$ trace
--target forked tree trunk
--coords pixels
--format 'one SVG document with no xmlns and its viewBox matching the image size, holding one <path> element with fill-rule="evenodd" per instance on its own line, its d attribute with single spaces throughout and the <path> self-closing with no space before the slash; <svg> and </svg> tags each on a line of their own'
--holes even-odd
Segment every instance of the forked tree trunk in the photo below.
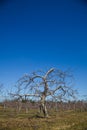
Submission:
<svg viewBox="0 0 87 130">
<path fill-rule="evenodd" d="M 44 117 L 48 117 L 48 114 L 47 109 L 45 104 L 42 104 L 42 109 L 44 116 Z"/>
<path fill-rule="evenodd" d="M 42 111 L 44 115 L 44 117 L 48 117 L 48 112 L 46 106 L 45 99 L 45 95 L 42 95 L 41 100 L 41 104 L 40 108 L 41 106 L 40 111 L 42 110 Z"/>
</svg>

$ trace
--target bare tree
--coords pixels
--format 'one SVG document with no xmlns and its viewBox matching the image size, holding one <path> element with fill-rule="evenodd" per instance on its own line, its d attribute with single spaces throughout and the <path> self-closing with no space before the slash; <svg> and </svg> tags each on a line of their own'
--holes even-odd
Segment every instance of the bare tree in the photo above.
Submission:
<svg viewBox="0 0 87 130">
<path fill-rule="evenodd" d="M 34 98 L 38 97 L 40 100 L 40 109 L 43 111 L 44 117 L 48 117 L 48 113 L 46 105 L 46 100 L 51 98 L 60 99 L 58 100 L 63 99 L 64 99 L 70 96 L 73 97 L 74 97 L 74 92 L 76 92 L 72 89 L 73 77 L 69 70 L 65 71 L 63 71 L 56 69 L 52 68 L 50 69 L 46 72 L 40 71 L 34 72 L 29 75 L 27 74 L 23 76 L 23 77 L 18 80 L 17 85 L 18 90 L 16 94 L 16 97 L 18 92 L 18 96 L 25 96 L 36 97 Z"/>
</svg>

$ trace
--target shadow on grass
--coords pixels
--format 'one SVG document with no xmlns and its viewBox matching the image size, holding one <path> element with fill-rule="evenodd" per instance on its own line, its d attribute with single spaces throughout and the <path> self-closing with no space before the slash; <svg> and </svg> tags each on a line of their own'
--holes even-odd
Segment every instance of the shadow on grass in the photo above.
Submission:
<svg viewBox="0 0 87 130">
<path fill-rule="evenodd" d="M 28 117 L 28 119 L 31 119 L 36 118 L 34 119 L 39 118 L 44 119 L 46 117 L 39 115 L 35 115 Z"/>
<path fill-rule="evenodd" d="M 0 130 L 12 130 L 9 128 L 0 128 Z"/>
</svg>

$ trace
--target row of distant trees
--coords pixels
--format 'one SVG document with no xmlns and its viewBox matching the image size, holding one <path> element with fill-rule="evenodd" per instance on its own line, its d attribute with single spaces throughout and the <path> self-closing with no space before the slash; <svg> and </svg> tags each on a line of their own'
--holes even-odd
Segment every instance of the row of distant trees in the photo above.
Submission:
<svg viewBox="0 0 87 130">
<path fill-rule="evenodd" d="M 28 113 L 30 110 L 31 109 L 37 109 L 37 112 L 41 112 L 40 106 L 40 102 L 38 101 L 29 100 L 25 101 L 24 100 L 20 101 L 19 101 L 15 99 L 16 100 L 6 100 L 0 103 L 0 104 L 3 108 L 4 111 L 11 110 L 16 113 L 19 113 L 23 111 L 24 113 Z M 80 112 L 87 111 L 87 101 L 83 100 L 79 100 L 77 101 L 69 101 L 65 102 L 61 101 L 56 102 L 54 101 L 47 101 L 46 104 L 48 111 L 49 114 L 49 110 L 53 110 L 58 112 L 61 111 L 69 110 L 78 111 Z"/>
<path fill-rule="evenodd" d="M 74 99 L 75 101 L 76 90 L 74 90 L 73 86 L 74 80 L 73 75 L 69 69 L 64 71 L 59 69 L 52 68 L 46 71 L 42 71 L 33 72 L 30 74 L 26 74 L 19 79 L 16 84 L 11 91 L 8 92 L 9 95 L 11 100 L 6 100 L 3 102 L 4 108 L 5 110 L 7 106 L 8 107 L 12 107 L 16 110 L 20 112 L 22 110 L 20 109 L 25 109 L 27 114 L 29 108 L 33 108 L 33 104 L 36 109 L 38 105 L 40 112 L 42 111 L 44 115 L 44 117 L 48 117 L 48 112 L 50 108 L 55 108 L 56 110 L 74 109 L 80 109 L 84 108 L 84 111 L 87 106 L 87 104 L 86 103 L 81 101 L 82 102 L 66 102 L 71 99 Z M 82 108 L 79 107 L 83 106 L 82 107 Z M 1 86 L 2 88 L 2 85 Z"/>
</svg>

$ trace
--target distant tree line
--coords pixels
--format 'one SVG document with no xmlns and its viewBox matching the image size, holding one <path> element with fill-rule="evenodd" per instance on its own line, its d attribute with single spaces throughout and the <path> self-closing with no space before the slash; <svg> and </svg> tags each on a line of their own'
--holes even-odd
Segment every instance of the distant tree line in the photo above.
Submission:
<svg viewBox="0 0 87 130">
<path fill-rule="evenodd" d="M 1 101 L 0 106 L 2 106 L 3 110 L 5 111 L 9 109 L 9 110 L 13 110 L 15 112 L 19 113 L 23 111 L 26 113 L 28 113 L 30 109 L 37 109 L 38 112 L 40 112 L 39 105 L 40 107 L 40 103 L 39 101 L 29 100 L 26 101 L 22 100 L 21 101 L 15 100 L 6 100 L 2 102 Z M 49 113 L 49 110 L 60 111 L 62 111 L 71 110 L 80 112 L 87 111 L 87 101 L 81 100 L 77 100 L 79 101 L 69 101 L 65 102 L 61 101 L 56 102 L 52 101 L 48 101 L 47 100 L 46 105 Z"/>
</svg>

